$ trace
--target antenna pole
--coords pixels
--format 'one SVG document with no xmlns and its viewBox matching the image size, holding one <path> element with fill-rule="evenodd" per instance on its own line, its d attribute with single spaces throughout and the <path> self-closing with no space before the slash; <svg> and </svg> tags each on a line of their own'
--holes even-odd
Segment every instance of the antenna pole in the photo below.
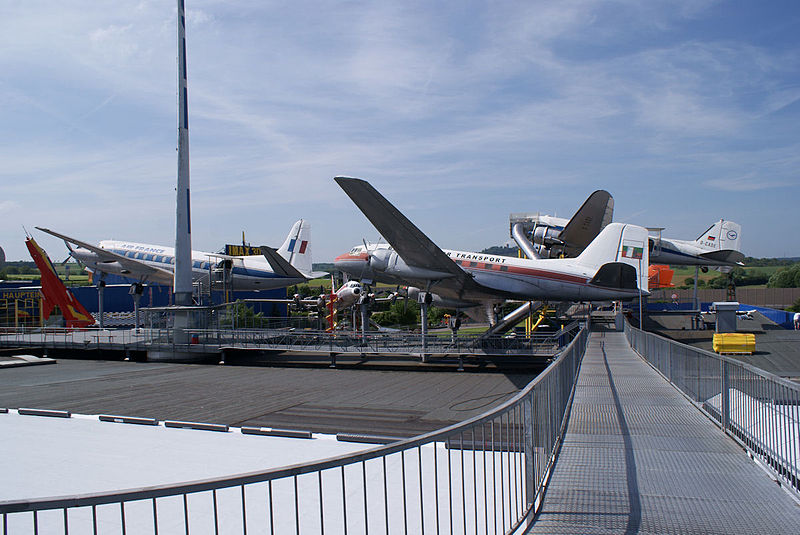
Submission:
<svg viewBox="0 0 800 535">
<path fill-rule="evenodd" d="M 190 192 L 188 115 L 185 22 L 184 0 L 177 0 L 178 13 L 178 167 L 177 188 L 175 257 L 174 284 L 175 304 L 185 306 L 192 305 L 192 274 L 191 241 Z"/>
</svg>

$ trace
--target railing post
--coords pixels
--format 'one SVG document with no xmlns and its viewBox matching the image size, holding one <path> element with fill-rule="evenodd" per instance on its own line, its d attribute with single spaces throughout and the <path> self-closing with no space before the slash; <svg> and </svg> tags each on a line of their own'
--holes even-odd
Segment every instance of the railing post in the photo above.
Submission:
<svg viewBox="0 0 800 535">
<path fill-rule="evenodd" d="M 723 431 L 728 432 L 730 416 L 729 383 L 729 366 L 727 361 L 721 360 L 721 420 Z"/>
<path fill-rule="evenodd" d="M 523 404 L 524 443 L 525 473 L 524 477 L 526 504 L 533 504 L 536 496 L 536 481 L 534 465 L 534 430 L 532 404 L 533 392 Z"/>
<path fill-rule="evenodd" d="M 672 357 L 673 343 L 668 342 L 667 346 L 668 348 L 667 352 L 666 369 L 666 375 L 669 381 L 672 382 Z"/>
</svg>

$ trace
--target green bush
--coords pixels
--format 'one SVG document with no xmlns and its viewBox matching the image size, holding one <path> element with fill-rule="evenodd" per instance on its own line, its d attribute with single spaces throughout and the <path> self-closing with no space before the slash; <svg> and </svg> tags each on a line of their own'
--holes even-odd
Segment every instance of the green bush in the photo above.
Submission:
<svg viewBox="0 0 800 535">
<path fill-rule="evenodd" d="M 795 288 L 800 287 L 800 264 L 795 264 L 793 266 L 779 270 L 770 277 L 767 283 L 767 287 L 774 288 Z"/>
</svg>

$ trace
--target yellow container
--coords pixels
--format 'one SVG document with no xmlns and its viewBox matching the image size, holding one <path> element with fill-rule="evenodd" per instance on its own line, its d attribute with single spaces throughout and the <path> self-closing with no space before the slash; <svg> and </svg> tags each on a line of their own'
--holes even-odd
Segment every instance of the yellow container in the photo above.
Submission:
<svg viewBox="0 0 800 535">
<path fill-rule="evenodd" d="M 716 333 L 713 337 L 713 350 L 719 354 L 752 354 L 755 350 L 755 335 L 747 333 Z"/>
</svg>

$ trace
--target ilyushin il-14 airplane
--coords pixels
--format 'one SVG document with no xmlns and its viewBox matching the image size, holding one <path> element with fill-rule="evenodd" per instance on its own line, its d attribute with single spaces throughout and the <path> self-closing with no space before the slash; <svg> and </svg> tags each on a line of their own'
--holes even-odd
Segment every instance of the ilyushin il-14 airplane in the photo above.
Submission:
<svg viewBox="0 0 800 535">
<path fill-rule="evenodd" d="M 335 180 L 387 241 L 388 245 L 370 249 L 357 247 L 335 259 L 335 266 L 356 278 L 367 272 L 375 280 L 419 287 L 435 295 L 433 303 L 452 308 L 465 309 L 482 306 L 486 309 L 506 299 L 567 301 L 618 300 L 630 299 L 648 292 L 647 268 L 648 264 L 647 229 L 635 225 L 616 223 L 609 224 L 576 258 L 552 259 L 522 259 L 495 255 L 441 249 L 365 180 L 337 176 Z"/>
<path fill-rule="evenodd" d="M 262 256 L 232 256 L 192 250 L 192 266 L 193 280 L 208 284 L 211 273 L 222 271 L 232 282 L 233 288 L 239 290 L 261 290 L 287 287 L 327 274 L 323 272 L 313 272 L 310 239 L 310 225 L 302 219 L 294 224 L 282 246 L 278 250 L 265 246 L 261 247 Z M 122 241 L 106 240 L 95 246 L 48 229 L 35 227 L 41 231 L 63 240 L 73 257 L 88 270 L 102 274 L 117 274 L 143 282 L 172 285 L 174 277 L 174 248 L 156 245 Z"/>
</svg>

